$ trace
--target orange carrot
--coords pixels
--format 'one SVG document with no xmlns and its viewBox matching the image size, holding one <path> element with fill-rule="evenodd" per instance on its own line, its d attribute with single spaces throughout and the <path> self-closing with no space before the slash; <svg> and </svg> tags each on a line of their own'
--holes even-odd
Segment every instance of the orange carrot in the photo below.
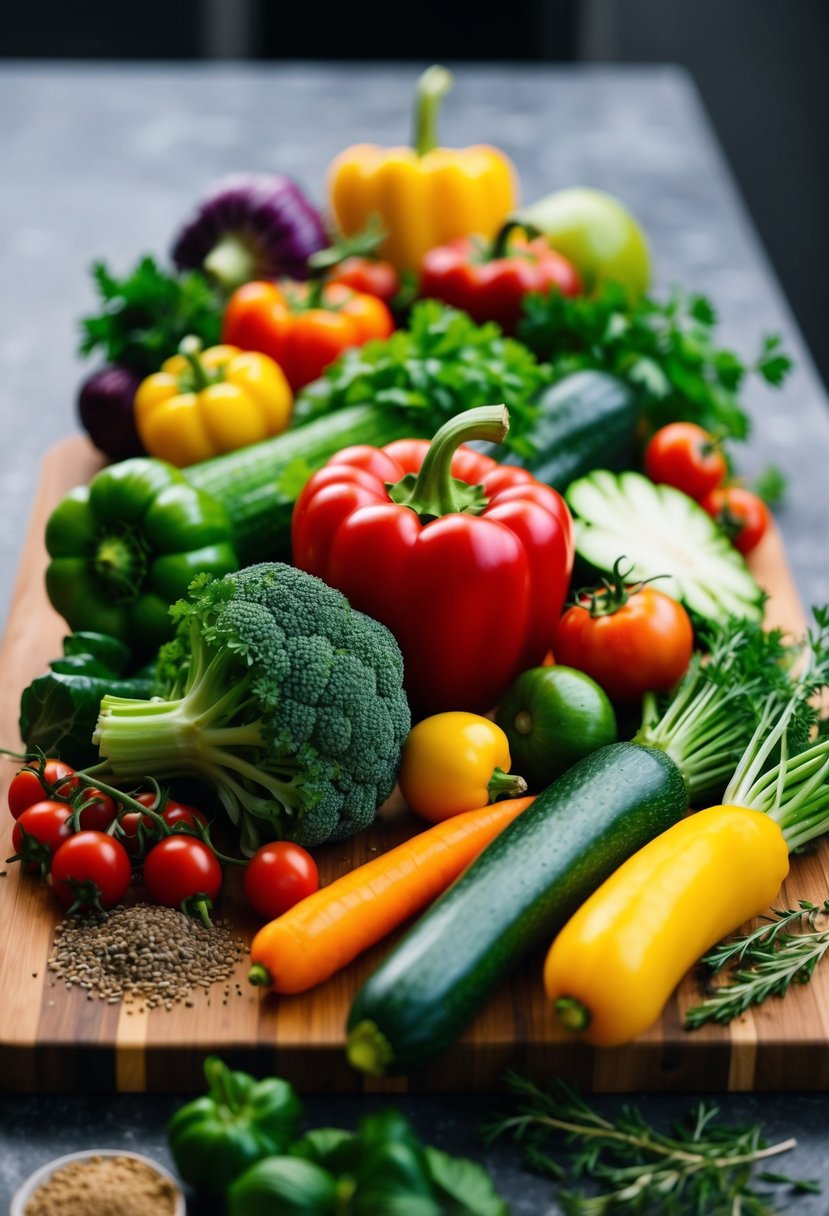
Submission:
<svg viewBox="0 0 829 1216">
<path fill-rule="evenodd" d="M 252 943 L 250 982 L 284 994 L 302 992 L 324 981 L 439 896 L 512 820 L 534 801 L 532 796 L 499 802 L 460 814 L 442 822 L 350 872 L 306 898 L 259 930 Z"/>
</svg>

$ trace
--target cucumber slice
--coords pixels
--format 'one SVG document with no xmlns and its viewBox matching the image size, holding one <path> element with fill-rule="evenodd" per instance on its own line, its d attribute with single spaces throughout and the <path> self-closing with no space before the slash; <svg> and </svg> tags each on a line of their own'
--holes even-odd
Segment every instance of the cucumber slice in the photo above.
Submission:
<svg viewBox="0 0 829 1216">
<path fill-rule="evenodd" d="M 565 497 L 575 517 L 575 542 L 579 556 L 601 573 L 611 573 L 615 562 L 623 555 L 632 565 L 632 581 L 664 575 L 657 584 L 659 589 L 684 603 L 688 610 L 708 620 L 724 622 L 730 617 L 761 620 L 764 596 L 741 556 L 714 521 L 694 500 L 670 486 L 653 484 L 646 476 L 633 472 L 615 474 L 605 470 L 597 470 L 571 484 Z"/>
</svg>

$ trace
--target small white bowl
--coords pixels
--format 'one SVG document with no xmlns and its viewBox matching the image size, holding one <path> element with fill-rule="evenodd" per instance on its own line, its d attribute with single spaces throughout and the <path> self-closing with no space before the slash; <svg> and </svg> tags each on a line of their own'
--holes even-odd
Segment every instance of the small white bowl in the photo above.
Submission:
<svg viewBox="0 0 829 1216">
<path fill-rule="evenodd" d="M 25 1180 L 15 1194 L 12 1200 L 9 1216 L 22 1216 L 27 1203 L 37 1190 L 47 1182 L 60 1169 L 72 1162 L 87 1160 L 96 1157 L 124 1157 L 142 1163 L 155 1171 L 163 1178 L 171 1183 L 175 1189 L 175 1201 L 174 1216 L 185 1216 L 186 1210 L 184 1195 L 179 1184 L 170 1171 L 157 1162 L 143 1155 L 126 1150 L 112 1149 L 90 1149 L 69 1154 L 53 1160 L 42 1166 Z"/>
</svg>

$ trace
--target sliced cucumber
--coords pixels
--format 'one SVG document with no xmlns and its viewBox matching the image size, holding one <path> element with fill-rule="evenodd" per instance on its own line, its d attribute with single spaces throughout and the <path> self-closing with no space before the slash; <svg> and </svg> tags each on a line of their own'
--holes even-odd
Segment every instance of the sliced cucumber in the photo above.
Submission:
<svg viewBox="0 0 829 1216">
<path fill-rule="evenodd" d="M 702 618 L 725 622 L 730 616 L 758 620 L 762 617 L 763 594 L 741 556 L 714 521 L 694 500 L 670 486 L 653 484 L 646 476 L 633 472 L 615 474 L 605 470 L 597 470 L 571 484 L 565 496 L 575 518 L 576 549 L 580 557 L 599 572 L 610 574 L 618 558 L 624 556 L 631 565 L 630 578 L 636 580 L 661 576 L 657 588 L 684 603 L 688 609 Z"/>
</svg>

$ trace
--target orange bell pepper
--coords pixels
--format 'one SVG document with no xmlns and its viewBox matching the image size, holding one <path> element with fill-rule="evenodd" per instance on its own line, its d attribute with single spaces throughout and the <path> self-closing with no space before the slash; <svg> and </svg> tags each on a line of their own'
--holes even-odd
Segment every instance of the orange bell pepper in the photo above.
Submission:
<svg viewBox="0 0 829 1216">
<path fill-rule="evenodd" d="M 414 147 L 381 148 L 366 144 L 352 145 L 337 156 L 329 169 L 330 202 L 338 227 L 348 236 L 362 230 L 372 215 L 378 215 L 387 234 L 379 252 L 400 271 L 416 270 L 428 249 L 476 232 L 491 239 L 517 205 L 517 175 L 509 158 L 502 151 L 484 144 L 457 150 L 437 147 L 436 122 L 440 102 L 452 83 L 451 75 L 443 67 L 433 66 L 421 76 L 416 94 Z"/>
<path fill-rule="evenodd" d="M 281 366 L 294 392 L 315 379 L 347 348 L 361 345 L 372 338 L 387 338 L 394 329 L 393 319 L 386 305 L 379 299 L 335 283 L 324 285 L 316 279 L 309 284 L 286 281 L 278 283 L 254 281 L 243 285 L 230 298 L 223 320 L 223 341 L 267 354 Z"/>
</svg>

